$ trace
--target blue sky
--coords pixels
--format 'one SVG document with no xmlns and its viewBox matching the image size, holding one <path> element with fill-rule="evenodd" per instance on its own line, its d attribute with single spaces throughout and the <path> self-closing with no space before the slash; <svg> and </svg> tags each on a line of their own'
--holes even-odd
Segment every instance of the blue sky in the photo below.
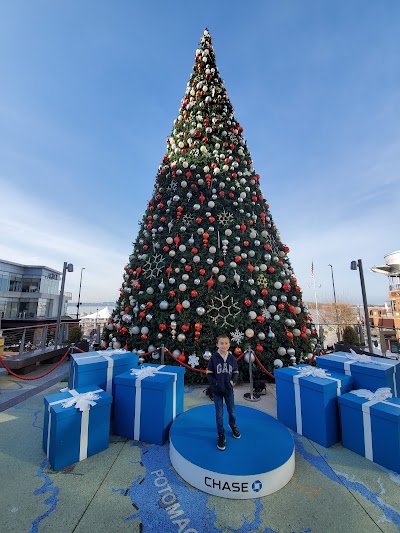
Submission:
<svg viewBox="0 0 400 533">
<path fill-rule="evenodd" d="M 350 260 L 362 258 L 369 303 L 381 303 L 387 299 L 387 278 L 367 271 L 371 266 L 383 264 L 385 254 L 399 249 L 400 159 L 400 3 L 395 0 L 346 2 L 294 0 L 173 2 L 92 0 L 78 1 L 16 0 L 0 4 L 0 258 L 61 269 L 64 261 L 73 262 L 76 272 L 67 275 L 66 289 L 77 299 L 81 267 L 85 267 L 81 301 L 114 301 L 118 295 L 123 270 L 135 240 L 139 221 L 151 196 L 157 168 L 160 163 L 189 78 L 200 36 L 206 26 L 213 37 L 217 63 L 261 180 L 261 187 L 283 241 L 291 248 L 290 258 L 306 300 L 314 299 L 310 269 L 313 260 L 320 301 L 333 301 L 330 264 L 333 264 L 337 297 L 361 304 L 361 292 L 358 273 L 350 270 Z"/>
</svg>

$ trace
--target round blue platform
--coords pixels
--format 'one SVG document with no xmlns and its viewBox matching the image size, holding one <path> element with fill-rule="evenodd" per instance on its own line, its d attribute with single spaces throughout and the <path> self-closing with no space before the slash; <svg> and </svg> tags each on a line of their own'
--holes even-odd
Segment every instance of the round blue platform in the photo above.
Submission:
<svg viewBox="0 0 400 533">
<path fill-rule="evenodd" d="M 225 498 L 240 499 L 258 498 L 275 492 L 287 484 L 293 476 L 295 465 L 294 443 L 290 432 L 276 419 L 256 409 L 237 405 L 236 410 L 237 425 L 242 435 L 240 439 L 234 438 L 229 427 L 226 408 L 224 408 L 224 422 L 226 437 L 226 448 L 223 452 L 217 449 L 217 436 L 215 418 L 215 406 L 211 404 L 191 409 L 178 416 L 172 424 L 170 432 L 170 457 L 172 465 L 180 476 L 191 485 L 207 493 Z"/>
</svg>

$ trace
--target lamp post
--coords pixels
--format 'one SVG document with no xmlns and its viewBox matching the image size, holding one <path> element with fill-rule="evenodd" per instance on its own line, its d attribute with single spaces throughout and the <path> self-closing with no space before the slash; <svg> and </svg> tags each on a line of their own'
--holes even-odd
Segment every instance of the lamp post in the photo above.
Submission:
<svg viewBox="0 0 400 533">
<path fill-rule="evenodd" d="M 338 342 L 340 342 L 340 338 L 339 321 L 338 315 L 337 302 L 335 290 L 334 276 L 333 271 L 333 267 L 331 264 L 327 265 L 331 268 L 331 273 L 333 290 L 335 309 L 336 318 L 337 328 L 337 336 Z"/>
<path fill-rule="evenodd" d="M 359 259 L 356 261 L 351 261 L 351 270 L 355 270 L 359 269 L 360 280 L 362 293 L 365 321 L 368 343 L 369 351 L 373 354 L 373 350 L 371 334 L 369 319 L 368 311 L 368 307 L 366 295 L 364 278 L 363 274 L 362 261 L 363 260 Z"/>
<path fill-rule="evenodd" d="M 60 328 L 62 309 L 63 305 L 64 293 L 65 282 L 66 272 L 73 272 L 73 264 L 64 262 L 63 269 L 61 286 L 58 305 L 57 321 L 56 326 L 56 330 L 54 342 L 56 349 L 58 346 L 59 334 Z"/>
<path fill-rule="evenodd" d="M 79 291 L 77 307 L 77 311 L 76 318 L 79 319 L 80 311 L 80 299 L 81 295 L 82 277 L 83 271 L 85 268 L 86 267 L 82 267 L 81 270 L 80 278 Z"/>
</svg>

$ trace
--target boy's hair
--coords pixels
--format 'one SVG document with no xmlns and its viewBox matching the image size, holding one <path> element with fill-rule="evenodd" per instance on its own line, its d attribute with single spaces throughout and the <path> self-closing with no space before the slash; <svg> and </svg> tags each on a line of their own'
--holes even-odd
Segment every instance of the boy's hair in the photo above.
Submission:
<svg viewBox="0 0 400 533">
<path fill-rule="evenodd" d="M 228 335 L 226 334 L 221 334 L 217 336 L 216 342 L 218 343 L 218 342 L 221 338 L 225 338 L 228 339 L 229 343 L 230 341 L 230 339 Z"/>
</svg>

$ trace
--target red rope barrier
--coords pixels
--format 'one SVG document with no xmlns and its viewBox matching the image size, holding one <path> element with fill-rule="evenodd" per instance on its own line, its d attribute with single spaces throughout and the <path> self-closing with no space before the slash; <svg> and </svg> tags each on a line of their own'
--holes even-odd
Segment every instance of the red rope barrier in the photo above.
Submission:
<svg viewBox="0 0 400 533">
<path fill-rule="evenodd" d="M 25 381 L 30 381 L 39 379 L 43 377 L 44 377 L 52 372 L 60 365 L 70 352 L 70 348 L 68 348 L 66 352 L 60 360 L 54 367 L 45 373 L 39 376 L 33 377 L 24 377 L 17 374 L 12 371 L 5 363 L 1 357 L 0 358 L 0 362 L 2 365 L 7 371 L 7 372 L 13 376 Z"/>
<path fill-rule="evenodd" d="M 275 376 L 266 369 L 265 368 L 260 361 L 256 355 L 255 353 L 254 355 L 255 359 L 257 363 L 263 372 L 265 373 L 270 377 L 274 379 L 275 379 Z"/>
<path fill-rule="evenodd" d="M 180 366 L 183 366 L 193 371 L 205 374 L 206 372 L 206 370 L 201 369 L 197 369 L 192 367 L 181 361 L 172 354 L 169 350 L 165 348 L 164 351 L 165 352 L 169 354 Z"/>
</svg>

